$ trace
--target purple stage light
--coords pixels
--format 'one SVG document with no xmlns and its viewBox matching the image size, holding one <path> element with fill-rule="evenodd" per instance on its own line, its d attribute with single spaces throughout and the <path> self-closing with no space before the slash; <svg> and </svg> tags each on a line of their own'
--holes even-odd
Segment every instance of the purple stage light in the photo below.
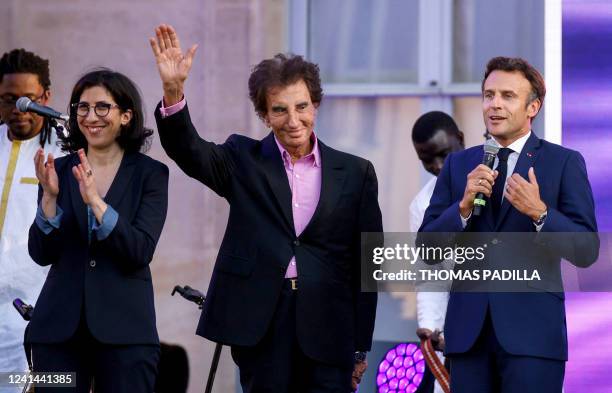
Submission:
<svg viewBox="0 0 612 393">
<path fill-rule="evenodd" d="M 378 366 L 378 372 L 376 380 L 377 384 L 377 393 L 412 393 L 416 391 L 422 380 L 425 367 L 425 362 L 421 351 L 417 345 L 413 343 L 402 343 L 390 349 Z"/>
</svg>

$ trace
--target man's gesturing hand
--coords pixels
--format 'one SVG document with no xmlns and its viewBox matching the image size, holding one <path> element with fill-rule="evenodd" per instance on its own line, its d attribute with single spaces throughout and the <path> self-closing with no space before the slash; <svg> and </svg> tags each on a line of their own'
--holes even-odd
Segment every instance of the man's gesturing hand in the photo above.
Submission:
<svg viewBox="0 0 612 393">
<path fill-rule="evenodd" d="M 539 187 L 533 167 L 531 167 L 528 172 L 529 182 L 515 172 L 508 180 L 504 196 L 518 211 L 530 217 L 533 221 L 537 221 L 542 213 L 544 213 L 547 209 L 546 204 L 540 199 Z"/>
</svg>

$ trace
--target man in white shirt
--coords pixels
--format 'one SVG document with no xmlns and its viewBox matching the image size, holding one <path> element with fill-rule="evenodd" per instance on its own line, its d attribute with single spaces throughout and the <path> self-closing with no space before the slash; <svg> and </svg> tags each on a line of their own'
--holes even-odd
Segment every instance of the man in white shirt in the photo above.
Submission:
<svg viewBox="0 0 612 393">
<path fill-rule="evenodd" d="M 454 120 L 444 112 L 434 111 L 423 114 L 413 126 L 412 135 L 413 143 L 418 156 L 426 170 L 434 176 L 425 185 L 419 192 L 410 204 L 410 232 L 415 233 L 420 226 L 434 190 L 436 179 L 449 153 L 464 150 L 464 135 L 458 128 Z M 431 338 L 437 350 L 442 352 L 444 345 L 444 339 L 441 333 L 444 323 L 450 288 L 450 283 L 435 284 L 436 288 L 430 286 L 434 283 L 427 283 L 427 288 L 417 287 L 417 317 L 418 323 L 417 336 L 421 339 Z M 443 391 L 436 381 L 434 391 L 436 393 Z M 451 262 L 446 262 L 443 268 L 452 269 Z M 444 361 L 442 354 L 438 352 L 440 359 Z"/>
<path fill-rule="evenodd" d="M 27 370 L 27 365 L 23 345 L 24 331 L 26 323 L 13 308 L 12 299 L 19 298 L 32 305 L 36 300 L 43 284 L 48 270 L 34 263 L 28 253 L 28 230 L 34 219 L 37 206 L 38 183 L 35 174 L 33 159 L 37 150 L 42 147 L 47 154 L 51 154 L 56 158 L 63 155 L 56 143 L 57 139 L 56 130 L 50 126 L 47 120 L 32 113 L 20 113 L 15 106 L 16 99 L 24 96 L 41 105 L 48 105 L 51 96 L 48 61 L 23 49 L 16 49 L 4 54 L 0 59 L 0 118 L 3 124 L 0 125 L 0 316 L 0 372 Z"/>
</svg>

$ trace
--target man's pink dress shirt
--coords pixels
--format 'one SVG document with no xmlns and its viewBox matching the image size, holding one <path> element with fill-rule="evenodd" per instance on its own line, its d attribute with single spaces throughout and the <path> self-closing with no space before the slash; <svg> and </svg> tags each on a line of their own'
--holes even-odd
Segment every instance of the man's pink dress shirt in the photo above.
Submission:
<svg viewBox="0 0 612 393">
<path fill-rule="evenodd" d="M 320 198 L 321 180 L 322 175 L 320 153 L 316 136 L 313 132 L 311 137 L 314 142 L 312 152 L 293 163 L 292 164 L 290 155 L 275 137 L 275 141 L 280 151 L 292 195 L 292 212 L 296 236 L 300 235 L 312 218 Z M 186 104 L 184 97 L 180 102 L 165 108 L 163 101 L 160 110 L 162 117 L 170 116 L 178 112 L 184 108 Z M 290 260 L 285 276 L 287 278 L 296 278 L 298 275 L 295 255 Z"/>
</svg>

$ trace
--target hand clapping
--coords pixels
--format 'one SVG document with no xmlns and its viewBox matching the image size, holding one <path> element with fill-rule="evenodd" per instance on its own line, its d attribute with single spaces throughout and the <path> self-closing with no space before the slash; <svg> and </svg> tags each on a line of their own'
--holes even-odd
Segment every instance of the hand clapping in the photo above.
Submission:
<svg viewBox="0 0 612 393">
<path fill-rule="evenodd" d="M 91 205 L 95 201 L 101 199 L 98 193 L 93 172 L 83 149 L 79 149 L 77 153 L 81 163 L 78 165 L 73 167 L 72 170 L 73 174 L 79 185 L 79 190 L 85 204 Z"/>
<path fill-rule="evenodd" d="M 54 156 L 49 152 L 46 163 L 45 160 L 45 156 L 43 148 L 39 148 L 36 153 L 34 159 L 36 176 L 43 190 L 44 194 L 47 198 L 56 198 L 59 193 L 59 183 L 54 164 Z"/>
</svg>

